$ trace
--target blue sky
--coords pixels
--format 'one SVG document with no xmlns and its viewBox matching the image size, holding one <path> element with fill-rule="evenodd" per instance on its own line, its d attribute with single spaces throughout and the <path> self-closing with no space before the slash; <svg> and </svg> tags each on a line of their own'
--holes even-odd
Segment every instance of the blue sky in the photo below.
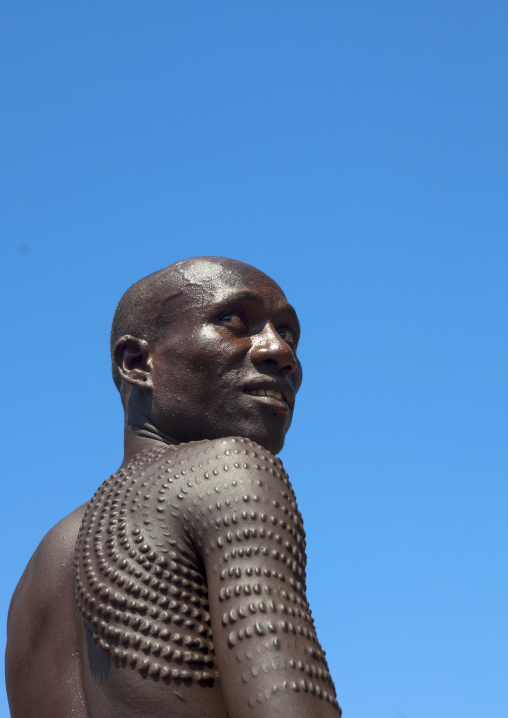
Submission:
<svg viewBox="0 0 508 718">
<path fill-rule="evenodd" d="M 2 297 L 4 336 L 4 477 L 0 538 L 7 549 L 0 608 L 5 618 L 11 593 L 37 543 L 52 525 L 88 498 L 122 460 L 122 413 L 109 370 L 108 335 L 114 308 L 124 290 L 138 278 L 185 257 L 207 254 L 230 256 L 256 265 L 280 282 L 301 317 L 304 378 L 292 430 L 281 455 L 297 493 L 308 536 L 308 596 L 346 718 L 439 718 L 483 716 L 505 718 L 508 713 L 507 451 L 507 95 L 506 91 L 508 8 L 503 2 L 355 2 L 349 1 L 223 3 L 26 1 L 4 5 L 0 24 Z M 9 716 L 5 697 L 1 694 L 0 716 Z"/>
</svg>

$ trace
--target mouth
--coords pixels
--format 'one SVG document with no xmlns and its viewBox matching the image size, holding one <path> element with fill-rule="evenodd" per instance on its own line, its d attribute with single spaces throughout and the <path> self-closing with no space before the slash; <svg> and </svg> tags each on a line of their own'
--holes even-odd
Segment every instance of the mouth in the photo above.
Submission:
<svg viewBox="0 0 508 718">
<path fill-rule="evenodd" d="M 286 392 L 267 386 L 263 386 L 261 387 L 244 389 L 244 393 L 250 396 L 256 397 L 259 401 L 278 412 L 287 413 L 290 411 L 290 398 Z"/>
</svg>

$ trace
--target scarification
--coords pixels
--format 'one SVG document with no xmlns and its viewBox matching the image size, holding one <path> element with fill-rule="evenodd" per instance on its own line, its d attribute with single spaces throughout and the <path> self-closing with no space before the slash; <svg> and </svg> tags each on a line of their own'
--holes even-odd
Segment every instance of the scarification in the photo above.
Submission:
<svg viewBox="0 0 508 718">
<path fill-rule="evenodd" d="M 155 463 L 167 452 L 167 447 L 142 453 L 125 470 L 113 475 L 98 489 L 85 514 L 78 537 L 75 559 L 76 597 L 92 637 L 101 649 L 122 663 L 150 676 L 168 679 L 208 681 L 218 679 L 212 641 L 207 590 L 202 574 L 189 564 L 188 557 L 173 548 L 177 543 L 175 539 L 162 541 L 157 525 L 160 514 L 153 521 L 153 503 L 160 504 L 177 474 L 168 479 L 166 471 L 148 474 L 143 468 Z"/>
<path fill-rule="evenodd" d="M 334 689 L 306 598 L 305 533 L 292 488 L 280 461 L 247 439 L 231 438 L 216 442 L 198 442 L 143 452 L 128 467 L 107 479 L 91 500 L 82 523 L 75 554 L 76 599 L 92 637 L 100 648 L 120 663 L 146 675 L 168 681 L 218 681 L 208 600 L 213 600 L 223 640 L 235 662 L 242 665 L 242 682 L 262 687 L 254 692 L 254 703 L 264 703 L 288 691 L 309 693 L 337 707 Z M 207 584 L 215 586 L 213 595 L 209 597 Z M 266 682 L 272 676 L 273 680 L 269 691 Z"/>
</svg>

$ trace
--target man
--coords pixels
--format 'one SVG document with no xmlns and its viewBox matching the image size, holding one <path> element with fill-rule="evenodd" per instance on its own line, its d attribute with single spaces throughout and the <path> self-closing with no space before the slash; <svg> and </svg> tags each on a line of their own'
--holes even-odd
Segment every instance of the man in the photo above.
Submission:
<svg viewBox="0 0 508 718">
<path fill-rule="evenodd" d="M 89 503 L 77 509 L 48 533 L 30 561 L 13 596 L 8 623 L 7 682 L 12 718 L 163 718 L 330 718 L 341 714 L 305 596 L 305 543 L 302 522 L 287 475 L 275 454 L 280 451 L 289 428 L 302 375 L 297 353 L 299 330 L 297 315 L 276 283 L 260 271 L 244 263 L 212 256 L 182 261 L 141 280 L 127 291 L 116 310 L 111 337 L 113 375 L 125 409 L 125 456 L 119 471 L 103 483 Z"/>
</svg>

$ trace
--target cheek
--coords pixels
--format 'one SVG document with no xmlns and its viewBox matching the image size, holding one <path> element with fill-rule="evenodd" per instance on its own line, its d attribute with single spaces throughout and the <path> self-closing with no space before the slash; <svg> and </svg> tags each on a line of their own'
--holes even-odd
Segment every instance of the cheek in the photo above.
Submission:
<svg viewBox="0 0 508 718">
<path fill-rule="evenodd" d="M 155 357 L 153 371 L 154 385 L 164 396 L 167 402 L 170 398 L 183 400 L 186 394 L 189 400 L 201 401 L 209 410 L 211 401 L 218 409 L 227 394 L 237 388 L 235 372 L 241 369 L 248 351 L 245 346 L 245 342 L 237 339 L 221 336 L 216 326 L 206 326 L 190 335 L 182 338 Z"/>
<path fill-rule="evenodd" d="M 248 341 L 242 338 L 237 337 L 214 326 L 207 326 L 200 332 L 196 338 L 193 360 L 194 366 L 204 371 L 209 375 L 220 377 L 241 366 L 248 351 Z"/>
</svg>

